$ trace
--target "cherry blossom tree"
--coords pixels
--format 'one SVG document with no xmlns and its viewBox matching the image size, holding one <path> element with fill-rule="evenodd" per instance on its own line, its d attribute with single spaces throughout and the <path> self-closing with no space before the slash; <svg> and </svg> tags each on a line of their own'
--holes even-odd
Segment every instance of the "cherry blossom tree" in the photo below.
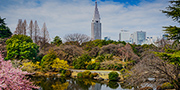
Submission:
<svg viewBox="0 0 180 90">
<path fill-rule="evenodd" d="M 8 61 L 4 61 L 4 58 L 3 60 L 2 56 L 0 51 L 0 90 L 31 90 L 32 88 L 36 89 L 40 88 L 34 85 L 33 86 L 33 82 L 30 82 L 29 78 L 28 80 L 27 77 L 24 75 L 31 74 L 26 72 L 18 68 L 14 68 L 13 69 L 12 64 L 10 60 Z"/>
</svg>

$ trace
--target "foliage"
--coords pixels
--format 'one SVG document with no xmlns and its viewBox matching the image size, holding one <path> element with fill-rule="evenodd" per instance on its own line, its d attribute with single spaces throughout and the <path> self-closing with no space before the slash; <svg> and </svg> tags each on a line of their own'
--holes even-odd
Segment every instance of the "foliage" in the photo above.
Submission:
<svg viewBox="0 0 180 90">
<path fill-rule="evenodd" d="M 12 34 L 12 33 L 9 28 L 8 26 L 7 28 L 5 21 L 4 22 L 5 18 L 1 18 L 0 16 L 0 38 L 6 38 L 11 36 Z"/>
<path fill-rule="evenodd" d="M 180 10 L 180 1 L 178 0 L 170 0 L 172 1 L 168 1 L 172 4 L 165 8 L 168 10 L 163 10 L 161 11 L 167 15 L 167 16 L 172 18 L 173 20 L 178 22 L 179 24 L 180 22 L 179 17 L 180 19 L 180 12 L 179 14 Z M 165 31 L 166 34 L 167 32 L 169 39 L 175 40 L 178 40 L 179 42 L 180 38 L 180 28 L 175 26 L 171 26 L 167 27 L 163 27 L 167 29 L 163 30 Z"/>
<path fill-rule="evenodd" d="M 94 77 L 98 76 L 98 73 L 91 73 L 89 76 L 89 78 L 93 79 Z"/>
<path fill-rule="evenodd" d="M 96 60 L 100 60 L 98 61 L 103 62 L 105 60 L 105 56 L 103 54 L 98 56 L 97 55 Z"/>
<path fill-rule="evenodd" d="M 6 41 L 7 47 L 6 46 L 7 50 L 7 53 L 6 60 L 11 59 L 19 59 L 23 60 L 21 59 L 26 59 L 35 60 L 37 55 L 39 51 L 38 49 L 39 47 L 34 43 L 32 41 L 30 37 L 25 35 L 13 35 L 11 38 Z"/>
<path fill-rule="evenodd" d="M 121 45 L 119 46 L 124 45 L 127 43 L 123 41 L 118 41 L 108 40 L 104 40 L 96 39 L 96 40 L 85 42 L 80 45 L 82 46 L 84 50 L 91 51 L 93 48 L 98 46 L 99 48 L 105 45 L 114 44 L 116 45 L 119 44 Z"/>
<path fill-rule="evenodd" d="M 161 87 L 162 90 L 169 89 L 173 89 L 174 88 L 173 85 L 168 82 L 164 83 L 163 83 Z"/>
<path fill-rule="evenodd" d="M 115 61 L 103 61 L 105 62 L 101 62 L 100 69 L 105 70 L 121 70 L 123 68 L 122 65 L 122 64 L 115 63 Z"/>
<path fill-rule="evenodd" d="M 173 40 L 178 40 L 176 41 L 180 40 L 180 28 L 175 26 L 171 26 L 167 27 L 162 27 L 166 29 L 162 31 L 166 31 L 164 32 L 168 34 L 167 38 L 168 36 L 168 39 Z"/>
<path fill-rule="evenodd" d="M 62 45 L 62 41 L 60 37 L 58 36 L 56 36 L 53 41 L 53 42 L 50 43 L 57 45 L 58 47 L 61 43 Z"/>
<path fill-rule="evenodd" d="M 29 82 L 31 81 L 26 79 L 28 78 L 24 75 L 31 74 L 29 73 L 21 71 L 19 68 L 13 68 L 11 62 L 12 61 L 4 61 L 0 53 L 0 74 L 1 72 L 0 79 L 0 89 L 5 90 L 15 90 L 19 89 L 26 90 L 31 90 L 32 88 L 36 89 L 40 88 L 35 86 L 34 86 L 32 82 Z"/>
<path fill-rule="evenodd" d="M 100 67 L 100 63 L 99 62 L 95 62 L 95 60 L 93 58 L 94 61 L 91 61 L 87 63 L 89 64 L 85 67 L 89 70 L 94 70 L 92 69 L 98 70 Z"/>
<path fill-rule="evenodd" d="M 82 72 L 79 72 L 77 75 L 78 78 L 83 78 L 83 76 Z"/>
<path fill-rule="evenodd" d="M 165 8 L 168 9 L 166 11 L 164 10 L 161 11 L 167 15 L 167 16 L 172 18 L 173 20 L 178 22 L 179 24 L 180 22 L 179 17 L 180 19 L 180 12 L 179 14 L 180 10 L 180 5 L 179 7 L 180 1 L 178 0 L 170 0 L 172 1 L 168 1 L 172 4 Z"/>
<path fill-rule="evenodd" d="M 110 72 L 108 75 L 110 81 L 116 81 L 118 79 L 119 75 L 118 73 L 113 71 L 114 72 Z"/>
<path fill-rule="evenodd" d="M 72 73 L 72 71 L 68 70 L 65 72 L 65 76 L 68 77 L 70 77 Z"/>
<path fill-rule="evenodd" d="M 73 65 L 75 69 L 85 69 L 87 64 L 84 62 L 88 62 L 91 61 L 91 57 L 87 54 L 85 54 L 83 55 L 75 60 L 74 59 Z"/>
<path fill-rule="evenodd" d="M 89 71 L 86 71 L 82 72 L 83 79 L 84 78 L 90 78 L 90 76 L 91 72 Z"/>
<path fill-rule="evenodd" d="M 69 86 L 69 82 L 62 83 L 60 82 L 56 82 L 55 85 L 52 85 L 53 90 L 67 90 L 68 86 Z"/>
<path fill-rule="evenodd" d="M 39 66 L 40 62 L 36 62 L 35 64 L 31 61 L 23 63 L 22 64 L 22 70 L 25 71 L 32 73 L 38 70 L 41 70 L 41 66 L 40 65 Z"/>
<path fill-rule="evenodd" d="M 116 82 L 114 81 L 110 81 L 109 80 L 108 85 L 111 89 L 117 89 L 119 86 L 120 85 Z"/>
<path fill-rule="evenodd" d="M 93 57 L 97 57 L 99 53 L 100 49 L 99 47 L 96 47 L 92 48 L 92 49 L 89 53 L 90 56 Z"/>
<path fill-rule="evenodd" d="M 117 55 L 118 53 L 118 49 L 120 49 L 120 46 L 118 45 L 113 44 L 110 44 L 103 46 L 101 49 L 99 54 L 101 55 L 104 54 L 108 54 Z"/>
<path fill-rule="evenodd" d="M 53 63 L 53 62 L 56 58 L 57 56 L 55 51 L 51 50 L 49 50 L 48 54 L 43 57 L 41 61 L 42 70 L 45 71 L 49 71 L 49 70 L 53 68 L 51 67 Z"/>
<path fill-rule="evenodd" d="M 156 54 L 161 58 L 164 60 L 169 60 L 167 61 L 171 63 L 171 64 L 180 66 L 180 51 L 177 51 L 172 53 L 162 52 L 155 52 L 155 54 Z"/>
<path fill-rule="evenodd" d="M 98 75 L 97 73 L 92 73 L 89 71 L 85 71 L 83 72 L 79 72 L 77 75 L 78 78 L 91 78 L 92 79 Z"/>
<path fill-rule="evenodd" d="M 53 64 L 50 66 L 53 68 L 57 71 L 59 71 L 61 69 L 67 70 L 69 68 L 69 64 L 68 66 L 67 61 L 61 60 L 59 58 L 55 58 L 57 59 L 53 60 Z"/>
<path fill-rule="evenodd" d="M 80 56 L 84 53 L 84 50 L 80 47 L 73 45 L 60 45 L 62 46 L 54 50 L 58 53 L 57 54 L 58 58 L 65 60 L 69 61 L 68 62 L 68 64 L 72 65 L 73 61 L 74 60 Z"/>
</svg>

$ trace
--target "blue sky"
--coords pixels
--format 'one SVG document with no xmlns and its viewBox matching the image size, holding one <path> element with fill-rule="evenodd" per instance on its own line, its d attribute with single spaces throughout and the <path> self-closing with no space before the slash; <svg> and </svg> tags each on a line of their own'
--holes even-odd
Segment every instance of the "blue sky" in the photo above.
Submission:
<svg viewBox="0 0 180 90">
<path fill-rule="evenodd" d="M 30 20 L 37 21 L 40 28 L 41 29 L 44 22 L 46 23 L 48 30 L 50 34 L 50 38 L 54 38 L 55 36 L 59 36 L 62 38 L 67 34 L 78 33 L 82 33 L 91 36 L 91 23 L 94 11 L 94 0 L 0 0 L 0 16 L 6 19 L 7 24 L 10 28 L 13 33 L 17 25 L 18 19 L 26 19 L 29 25 Z M 163 34 L 163 26 L 175 25 L 178 23 L 173 22 L 170 18 L 166 17 L 160 10 L 162 10 L 169 5 L 168 0 L 98 0 L 98 7 L 100 14 L 102 26 L 102 40 L 106 36 L 110 37 L 113 40 L 118 40 L 119 37 L 118 34 L 122 29 L 127 30 L 131 33 L 138 31 L 146 31 L 148 36 L 159 36 Z"/>
</svg>

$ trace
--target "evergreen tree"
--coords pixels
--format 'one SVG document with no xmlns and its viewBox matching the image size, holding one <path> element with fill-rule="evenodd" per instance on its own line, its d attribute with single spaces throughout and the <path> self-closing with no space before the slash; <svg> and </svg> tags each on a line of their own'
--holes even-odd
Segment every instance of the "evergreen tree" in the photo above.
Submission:
<svg viewBox="0 0 180 90">
<path fill-rule="evenodd" d="M 171 0 L 173 1 L 168 1 L 172 4 L 170 5 L 166 8 L 168 10 L 162 10 L 163 14 L 164 13 L 169 17 L 170 17 L 175 21 L 179 23 L 180 23 L 180 19 L 179 21 L 180 17 L 180 12 L 179 14 L 180 10 L 180 0 Z M 164 33 L 170 34 L 168 36 L 170 40 L 174 40 L 179 42 L 180 38 L 180 27 L 172 26 L 168 26 L 170 27 L 163 27 L 167 29 L 163 30 L 164 31 L 166 32 Z"/>
<path fill-rule="evenodd" d="M 4 38 L 8 37 L 12 35 L 12 32 L 10 30 L 8 26 L 7 28 L 5 21 L 4 22 L 5 18 L 1 18 L 0 16 L 0 38 Z"/>
</svg>

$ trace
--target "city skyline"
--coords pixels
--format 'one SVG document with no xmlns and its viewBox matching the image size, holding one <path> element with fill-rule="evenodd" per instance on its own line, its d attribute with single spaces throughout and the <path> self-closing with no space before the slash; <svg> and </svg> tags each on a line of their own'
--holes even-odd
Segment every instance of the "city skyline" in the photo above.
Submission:
<svg viewBox="0 0 180 90">
<path fill-rule="evenodd" d="M 26 0 L 1 0 L 0 3 L 1 3 L 0 8 L 1 17 L 6 19 L 5 21 L 10 28 L 13 33 L 18 23 L 18 19 L 26 19 L 28 24 L 32 18 L 33 21 L 37 20 L 40 29 L 45 21 L 48 30 L 50 34 L 51 39 L 56 36 L 60 36 L 63 40 L 63 38 L 66 34 L 79 33 L 85 34 L 91 37 L 91 22 L 93 17 L 94 9 L 94 4 L 95 0 L 59 0 L 34 0 L 30 1 Z M 136 31 L 146 31 L 148 36 L 159 36 L 163 34 L 163 26 L 178 25 L 169 18 L 164 15 L 160 10 L 164 10 L 168 5 L 168 0 L 136 0 L 138 1 L 130 0 L 124 3 L 124 0 L 98 0 L 98 8 L 101 14 L 101 22 L 103 23 L 102 28 L 102 39 L 107 36 L 114 40 L 118 40 L 120 30 L 128 30 L 132 33 Z"/>
</svg>

